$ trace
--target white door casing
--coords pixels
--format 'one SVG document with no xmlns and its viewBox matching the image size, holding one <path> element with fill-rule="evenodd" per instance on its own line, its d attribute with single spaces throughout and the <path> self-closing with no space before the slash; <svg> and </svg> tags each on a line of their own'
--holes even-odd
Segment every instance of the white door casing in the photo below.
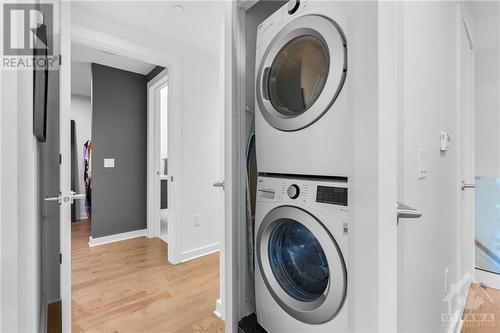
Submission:
<svg viewBox="0 0 500 333">
<path fill-rule="evenodd" d="M 458 122 L 458 167 L 459 167 L 457 188 L 459 209 L 458 214 L 458 242 L 457 246 L 458 260 L 458 281 L 467 276 L 473 277 L 475 264 L 474 255 L 474 209 L 475 192 L 473 188 L 467 188 L 462 184 L 474 184 L 474 163 L 475 163 L 474 152 L 474 46 L 470 30 L 471 28 L 463 13 L 460 11 L 459 24 L 459 65 L 460 67 L 458 75 L 459 79 L 459 105 L 457 118 Z"/>
<path fill-rule="evenodd" d="M 147 94 L 148 106 L 148 165 L 147 169 L 148 175 L 148 198 L 147 207 L 148 211 L 147 216 L 147 237 L 160 237 L 160 186 L 161 164 L 161 123 L 160 92 L 162 88 L 168 84 L 168 79 L 167 77 L 168 69 L 165 69 L 147 84 L 148 91 Z M 170 132 L 170 122 L 168 121 L 167 136 Z M 169 252 L 175 250 L 170 248 L 170 244 L 174 244 L 168 241 Z M 172 208 L 168 210 L 168 214 L 173 216 Z M 169 145 L 172 140 L 167 140 Z M 172 222 L 169 215 L 168 220 Z M 168 117 L 170 112 L 166 112 Z M 171 184 L 170 179 L 167 184 Z"/>
<path fill-rule="evenodd" d="M 60 44 L 60 53 L 64 61 L 61 62 L 60 71 L 60 121 L 59 125 L 60 149 L 61 158 L 60 165 L 60 193 L 63 198 L 71 196 L 71 167 L 70 122 L 71 100 L 71 2 L 60 1 L 59 3 L 60 9 L 59 13 L 60 29 L 60 34 L 59 38 Z M 72 317 L 71 308 L 71 202 L 63 200 L 60 206 L 60 247 L 61 255 L 60 278 L 60 292 L 62 308 L 62 332 L 71 332 L 71 321 Z"/>
</svg>

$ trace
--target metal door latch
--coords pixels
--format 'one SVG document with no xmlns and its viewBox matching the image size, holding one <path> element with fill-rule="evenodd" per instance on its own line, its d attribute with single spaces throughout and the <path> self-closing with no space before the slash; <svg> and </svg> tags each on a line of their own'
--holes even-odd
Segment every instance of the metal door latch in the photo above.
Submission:
<svg viewBox="0 0 500 333">
<path fill-rule="evenodd" d="M 423 215 L 422 214 L 419 210 L 412 208 L 406 205 L 399 202 L 397 204 L 397 223 L 399 223 L 399 219 L 402 218 L 406 218 L 406 219 L 410 218 L 415 219 L 415 218 L 419 218 Z"/>
</svg>

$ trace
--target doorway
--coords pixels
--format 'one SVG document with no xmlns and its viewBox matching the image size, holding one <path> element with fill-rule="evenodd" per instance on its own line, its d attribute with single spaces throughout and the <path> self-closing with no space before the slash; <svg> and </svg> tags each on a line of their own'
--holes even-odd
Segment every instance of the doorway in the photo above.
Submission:
<svg viewBox="0 0 500 333">
<path fill-rule="evenodd" d="M 169 242 L 168 232 L 169 228 L 169 220 L 172 225 L 173 220 L 175 206 L 169 205 L 170 195 L 169 188 L 173 180 L 173 176 L 169 177 L 169 166 L 174 167 L 174 161 L 170 158 L 169 149 L 172 139 L 168 140 L 170 132 L 169 125 L 168 69 L 163 69 L 155 78 L 148 82 L 148 117 L 149 121 L 148 134 L 148 142 L 153 144 L 148 146 L 148 237 L 159 237 L 167 243 L 171 252 L 174 251 L 173 245 L 175 241 L 173 239 Z"/>
<path fill-rule="evenodd" d="M 88 241 L 81 237 L 78 239 L 78 245 L 74 242 L 74 252 L 84 256 L 79 258 L 78 263 L 73 262 L 74 271 L 84 272 L 89 269 L 81 266 L 85 261 L 89 262 L 92 255 L 88 255 L 93 253 L 107 258 L 110 253 L 118 254 L 121 252 L 126 253 L 126 251 L 105 251 L 105 249 L 118 249 L 118 245 L 123 241 L 135 244 L 140 248 L 145 249 L 152 249 L 152 251 L 148 250 L 143 254 L 152 253 L 160 253 L 160 255 L 155 255 L 151 258 L 144 258 L 153 262 L 149 269 L 158 270 L 168 267 L 170 270 L 162 273 L 157 276 L 161 278 L 168 275 L 181 277 L 181 272 L 189 274 L 185 278 L 181 278 L 182 281 L 186 282 L 191 280 L 192 286 L 190 287 L 186 285 L 182 286 L 182 290 L 192 292 L 196 292 L 196 286 L 207 289 L 200 293 L 202 300 L 197 304 L 207 304 L 202 306 L 205 312 L 210 314 L 205 318 L 199 318 L 199 320 L 204 322 L 200 325 L 208 325 L 212 328 L 212 324 L 221 326 L 221 320 L 217 319 L 210 308 L 215 308 L 217 299 L 219 295 L 219 272 L 222 266 L 220 263 L 218 252 L 220 248 L 220 243 L 212 244 L 206 248 L 212 249 L 213 254 L 207 253 L 202 253 L 200 249 L 187 253 L 182 253 L 182 257 L 177 259 L 177 263 L 181 264 L 176 266 L 168 264 L 165 255 L 167 251 L 165 242 L 156 238 L 152 238 L 140 237 L 146 234 L 147 228 L 144 228 L 142 235 L 133 234 L 125 236 L 132 236 L 135 238 L 128 240 L 123 239 L 118 240 L 112 238 L 100 239 L 101 242 L 90 244 L 96 246 L 89 248 Z M 84 29 L 76 25 L 72 27 L 73 32 L 71 37 L 73 43 L 87 47 L 98 48 L 101 53 L 109 53 L 113 55 L 137 59 L 168 68 L 168 109 L 173 115 L 177 114 L 178 116 L 169 117 L 168 122 L 168 126 L 174 126 L 173 130 L 168 132 L 169 140 L 168 156 L 169 160 L 174 160 L 182 162 L 181 158 L 175 159 L 174 156 L 182 153 L 182 147 L 169 149 L 176 138 L 182 139 L 182 125 L 176 127 L 182 119 L 180 112 L 174 112 L 180 110 L 182 94 L 181 95 L 182 83 L 182 72 L 181 63 L 178 58 L 169 55 L 158 51 L 146 48 L 140 45 L 131 43 L 117 38 L 112 38 L 108 35 L 86 28 Z M 172 165 L 172 163 L 168 163 L 168 174 L 169 178 L 174 180 L 173 186 L 169 186 L 169 197 L 176 199 L 172 205 L 169 201 L 169 208 L 178 205 L 182 207 L 181 203 L 183 198 L 182 194 L 178 195 L 173 195 L 177 190 L 182 189 L 182 173 L 183 169 L 179 166 Z M 113 156 L 100 156 L 98 159 L 94 154 L 93 159 L 94 163 L 98 163 L 103 165 L 109 162 L 109 168 L 112 169 L 113 161 L 115 170 L 119 168 L 122 164 L 117 157 L 112 161 L 106 161 L 105 159 L 113 159 Z M 190 298 L 197 299 L 197 297 L 185 294 L 181 296 L 178 289 L 174 290 L 162 289 L 164 299 L 174 300 L 175 298 L 166 297 L 166 293 L 174 294 L 175 293 L 179 295 L 178 299 L 184 299 L 185 300 Z M 106 260 L 107 265 L 100 267 L 104 271 L 109 268 L 113 269 L 118 264 L 124 264 L 122 257 L 115 260 Z M 85 307 L 81 307 L 81 298 L 78 304 L 74 303 L 72 311 L 74 318 L 81 311 L 86 312 Z M 67 310 L 68 306 L 68 302 L 63 302 L 63 323 L 63 327 L 67 327 L 68 323 L 68 316 L 64 314 Z M 216 194 L 221 194 L 221 191 L 212 187 L 214 179 L 210 178 L 208 185 L 209 191 L 217 191 Z M 191 304 L 186 311 L 181 312 L 190 313 L 193 318 L 193 311 L 198 311 L 199 309 Z M 175 218 L 181 221 L 181 210 L 173 209 L 169 209 L 169 218 L 170 216 L 170 211 L 177 212 Z M 79 282 L 80 286 L 73 286 L 73 297 L 78 295 L 77 289 L 83 285 Z M 131 276 L 125 272 L 114 271 L 123 278 Z M 218 128 L 209 127 L 214 133 L 214 138 L 219 136 Z M 97 97 L 92 95 L 91 103 L 94 107 L 97 101 Z M 128 194 L 124 191 L 117 191 L 117 197 Z M 139 300 L 132 297 L 127 303 L 141 302 Z M 113 209 L 121 209 L 120 204 L 110 205 Z M 152 146 L 146 143 L 144 153 L 146 155 L 148 148 Z M 169 226 L 169 234 L 175 234 L 175 230 Z M 179 323 L 180 327 L 186 323 L 186 317 Z M 139 273 L 144 274 L 151 273 L 149 270 L 144 270 Z M 216 283 L 212 284 L 202 279 L 210 279 Z M 149 244 L 153 244 L 152 246 L 140 244 L 135 243 L 145 242 Z M 95 131 L 93 127 L 92 139 L 95 141 Z M 192 267 L 197 273 L 195 274 L 187 268 Z M 172 319 L 178 318 L 172 310 Z M 210 95 L 219 97 L 223 95 L 218 93 Z M 167 321 L 164 317 L 165 322 L 156 323 L 161 325 L 166 324 Z M 69 235 L 66 233 L 62 232 L 62 238 Z M 147 286 L 149 283 L 141 283 L 140 286 Z M 131 285 L 125 283 L 123 286 L 128 288 Z M 147 171 L 142 175 L 147 179 Z M 178 245 L 183 237 L 178 237 Z M 125 257 L 135 257 L 132 253 Z M 61 93 L 65 96 L 61 98 L 67 98 L 71 94 L 65 95 Z M 185 263 L 183 262 L 190 259 L 196 259 Z M 217 224 L 220 219 L 213 219 Z M 112 303 L 118 306 L 115 299 Z M 94 178 L 94 186 L 98 180 Z M 144 203 L 147 196 L 143 195 Z M 98 238 L 104 238 L 102 237 L 93 238 L 93 242 Z M 95 220 L 95 214 L 93 214 L 93 223 Z M 200 269 L 204 272 L 202 275 L 198 269 Z M 131 266 L 132 262 L 124 265 Z M 94 142 L 94 149 L 98 146 Z M 73 280 L 75 280 L 75 273 L 73 273 Z M 83 281 L 85 277 L 79 276 Z M 179 227 L 178 232 L 183 231 Z M 175 262 L 173 259 L 168 262 Z M 143 292 L 137 289 L 136 292 Z M 145 117 L 148 112 L 144 112 Z M 206 186 L 206 184 L 201 184 L 201 186 Z M 149 274 L 149 278 L 154 277 Z M 177 284 L 175 288 L 181 286 Z M 209 264 L 206 267 L 204 263 Z M 217 155 L 215 158 L 220 159 Z M 99 270 L 98 266 L 94 267 Z M 221 112 L 224 108 L 220 108 Z M 224 119 L 221 115 L 220 119 Z M 215 267 L 215 271 L 211 269 Z M 144 138 L 147 139 L 147 134 Z M 204 138 L 199 138 L 200 141 Z M 223 216 L 218 217 L 223 219 Z M 62 270 L 66 269 L 63 266 Z M 154 280 L 149 282 L 154 283 Z M 203 110 L 210 110 L 206 108 Z M 216 228 L 211 229 L 218 230 Z M 197 259 L 195 258 L 203 256 Z M 179 307 L 178 311 L 181 311 Z"/>
</svg>

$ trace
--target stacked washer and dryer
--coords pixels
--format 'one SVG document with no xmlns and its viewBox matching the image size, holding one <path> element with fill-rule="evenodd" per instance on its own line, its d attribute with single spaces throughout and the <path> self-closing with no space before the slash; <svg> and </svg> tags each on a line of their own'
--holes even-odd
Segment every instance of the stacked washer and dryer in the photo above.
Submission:
<svg viewBox="0 0 500 333">
<path fill-rule="evenodd" d="M 349 77 L 347 67 L 348 43 L 348 9 L 346 3 L 292 0 L 259 25 L 257 35 L 256 58 L 256 141 L 258 178 L 256 204 L 255 247 L 256 269 L 256 309 L 258 321 L 269 333 L 284 332 L 344 332 L 348 330 L 348 292 L 349 270 L 347 258 L 349 223 L 348 185 L 352 161 L 352 120 L 348 108 Z"/>
</svg>

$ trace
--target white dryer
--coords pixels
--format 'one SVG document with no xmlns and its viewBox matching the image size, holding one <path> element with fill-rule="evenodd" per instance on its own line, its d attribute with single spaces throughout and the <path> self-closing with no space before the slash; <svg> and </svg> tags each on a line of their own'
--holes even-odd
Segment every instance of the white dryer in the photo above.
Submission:
<svg viewBox="0 0 500 333">
<path fill-rule="evenodd" d="M 273 173 L 348 177 L 352 162 L 352 118 L 347 105 L 347 95 L 349 86 L 348 57 L 349 42 L 348 33 L 350 9 L 350 2 L 324 1 L 292 0 L 259 25 L 257 35 L 256 58 L 256 135 L 257 165 L 259 172 Z"/>
<path fill-rule="evenodd" d="M 278 178 L 260 175 L 257 186 L 255 256 L 256 264 L 255 289 L 256 293 L 256 313 L 259 324 L 270 333 L 285 332 L 309 333 L 324 332 L 345 332 L 348 328 L 347 304 L 348 284 L 347 250 L 348 246 L 348 190 L 347 183 L 317 178 Z"/>
</svg>

